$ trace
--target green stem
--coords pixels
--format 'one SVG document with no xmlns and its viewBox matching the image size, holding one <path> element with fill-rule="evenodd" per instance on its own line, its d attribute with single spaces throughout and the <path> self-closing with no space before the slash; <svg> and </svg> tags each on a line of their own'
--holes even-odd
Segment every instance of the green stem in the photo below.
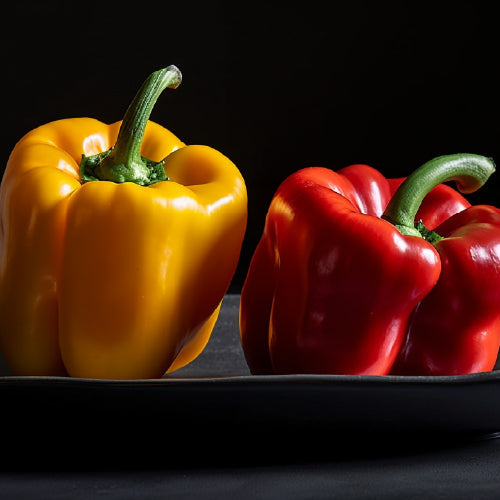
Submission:
<svg viewBox="0 0 500 500">
<path fill-rule="evenodd" d="M 447 181 L 456 181 L 459 190 L 464 193 L 474 192 L 481 187 L 495 170 L 495 165 L 492 159 L 483 156 L 470 154 L 455 154 L 434 158 L 417 169 L 402 183 L 391 199 L 382 217 L 395 225 L 402 234 L 424 237 L 425 232 L 422 224 L 417 228 L 415 224 L 415 218 L 418 210 L 425 196 L 436 186 Z"/>
<path fill-rule="evenodd" d="M 146 186 L 166 179 L 162 161 L 154 162 L 141 156 L 140 152 L 146 126 L 156 101 L 165 88 L 177 88 L 181 82 L 182 76 L 178 68 L 172 65 L 151 74 L 143 84 L 137 93 L 127 110 L 121 125 L 116 143 L 111 149 L 100 154 L 88 157 L 83 154 L 80 166 L 81 177 L 84 182 L 98 180 L 112 181 L 117 183 L 130 182 Z"/>
</svg>

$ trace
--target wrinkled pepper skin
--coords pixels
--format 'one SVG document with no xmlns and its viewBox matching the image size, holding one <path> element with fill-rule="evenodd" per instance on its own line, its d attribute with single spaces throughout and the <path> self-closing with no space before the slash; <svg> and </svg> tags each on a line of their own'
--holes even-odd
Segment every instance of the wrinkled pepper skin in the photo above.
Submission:
<svg viewBox="0 0 500 500">
<path fill-rule="evenodd" d="M 469 271 L 465 276 L 459 265 L 450 266 L 440 253 L 448 238 L 435 246 L 420 236 L 402 234 L 395 224 L 385 219 L 387 205 L 404 179 L 386 179 L 376 170 L 365 165 L 353 165 L 337 172 L 317 167 L 306 168 L 293 174 L 281 184 L 270 204 L 262 237 L 253 255 L 241 295 L 240 314 L 240 332 L 242 345 L 249 368 L 253 374 L 307 373 L 385 375 L 391 372 L 401 349 L 407 342 L 408 325 L 417 306 L 430 296 L 438 280 L 453 283 L 447 276 L 462 276 L 458 281 L 462 319 L 469 314 L 469 324 L 479 327 L 478 315 L 471 315 L 467 297 L 468 278 L 475 273 L 464 257 L 462 263 Z M 460 213 L 488 213 L 485 222 L 491 223 L 483 238 L 491 242 L 491 248 L 478 243 L 491 257 L 484 259 L 483 280 L 487 271 L 500 274 L 495 245 L 498 228 L 494 227 L 498 211 L 492 207 L 484 208 L 472 207 L 454 188 L 438 183 L 429 191 L 420 204 L 414 220 L 421 220 L 427 229 L 443 231 L 454 224 L 453 215 L 460 221 Z M 495 330 L 500 303 L 494 291 L 496 284 L 492 284 L 488 304 L 490 323 L 484 351 L 498 351 L 498 336 Z M 441 297 L 432 317 L 453 315 L 452 307 Z M 448 320 L 448 332 L 434 342 L 443 346 L 452 341 L 451 331 L 461 320 Z M 474 247 L 477 234 L 471 229 L 471 237 L 456 245 L 464 249 Z M 482 369 L 492 368 L 490 358 Z M 473 303 L 482 301 L 482 292 Z M 414 374 L 429 374 L 424 370 Z M 464 330 L 463 337 L 471 336 Z"/>
<path fill-rule="evenodd" d="M 76 377 L 118 379 L 157 378 L 190 362 L 203 350 L 216 321 L 222 300 L 235 271 L 246 226 L 247 198 L 244 180 L 235 165 L 224 155 L 207 146 L 188 146 L 166 129 L 151 121 L 147 123 L 140 153 L 156 162 L 165 158 L 164 169 L 170 180 L 143 186 L 130 182 L 119 183 L 104 181 L 82 182 L 79 169 L 82 154 L 89 156 L 106 151 L 116 142 L 121 122 L 109 125 L 86 117 L 52 122 L 31 131 L 18 142 L 9 158 L 0 191 L 1 228 L 0 237 L 0 347 L 7 362 L 17 375 L 70 375 Z"/>
</svg>

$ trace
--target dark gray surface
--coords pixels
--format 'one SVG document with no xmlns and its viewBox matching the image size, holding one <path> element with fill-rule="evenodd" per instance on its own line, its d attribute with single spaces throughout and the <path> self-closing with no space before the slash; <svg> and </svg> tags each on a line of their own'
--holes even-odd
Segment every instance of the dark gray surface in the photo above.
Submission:
<svg viewBox="0 0 500 500">
<path fill-rule="evenodd" d="M 279 463 L 260 465 L 258 456 L 253 466 L 163 467 L 161 463 L 151 469 L 92 471 L 16 471 L 0 472 L 0 497 L 20 499 L 63 499 L 112 498 L 239 499 L 321 499 L 334 498 L 357 499 L 491 499 L 498 498 L 500 491 L 500 439 L 451 446 L 441 449 L 423 450 L 391 455 L 384 452 L 370 457 L 349 455 L 345 458 L 317 461 L 304 459 L 302 463 L 289 463 L 285 460 Z"/>
<path fill-rule="evenodd" d="M 285 402 L 274 398 L 291 397 L 292 390 L 281 391 L 280 383 L 267 385 L 249 376 L 239 342 L 237 323 L 239 295 L 225 297 L 221 316 L 206 350 L 198 359 L 165 382 L 116 385 L 112 394 L 107 384 L 61 380 L 34 381 L 19 385 L 6 382 L 1 388 L 4 436 L 2 444 L 0 478 L 0 498 L 185 498 L 244 499 L 401 498 L 491 499 L 500 495 L 500 441 L 494 433 L 444 432 L 420 433 L 412 429 L 391 431 L 391 421 L 383 434 L 369 428 L 374 417 L 396 409 L 376 407 L 381 387 L 396 399 L 403 393 L 397 384 L 375 384 L 362 380 L 359 386 L 329 384 L 331 397 L 342 398 L 366 412 L 344 426 L 335 421 L 331 426 L 322 425 L 321 409 L 298 408 L 291 398 Z M 316 385 L 314 378 L 299 379 L 297 402 L 304 405 L 316 391 L 323 395 L 323 384 Z M 422 400 L 413 402 L 415 413 L 435 412 L 440 391 L 428 401 L 429 386 L 419 383 Z M 288 419 L 281 412 L 279 421 L 272 424 L 264 419 L 276 408 L 292 410 Z M 459 383 L 453 387 L 466 401 L 476 390 L 468 385 Z M 480 382 L 477 387 L 486 400 L 491 387 Z M 324 401 L 325 412 L 331 416 L 336 402 Z M 373 385 L 373 400 L 366 406 L 367 389 Z M 268 408 L 251 408 L 253 402 L 265 401 Z M 106 414 L 106 402 L 108 409 L 116 403 L 116 413 Z M 223 384 L 211 381 L 210 377 L 223 377 Z M 464 422 L 472 416 L 477 409 L 471 408 Z M 492 399 L 490 413 L 499 406 Z M 183 420 L 167 419 L 176 414 Z M 315 411 L 318 415 L 317 421 L 310 418 Z M 195 394 L 196 402 L 187 399 Z M 489 412 L 487 405 L 479 411 Z M 261 401 L 261 391 L 267 394 Z M 9 421 L 4 415 L 14 415 Z M 408 402 L 412 400 L 410 387 Z"/>
<path fill-rule="evenodd" d="M 206 347 L 200 355 L 195 360 L 185 367 L 173 373 L 171 376 L 176 377 L 210 377 L 233 376 L 249 375 L 250 373 L 245 361 L 240 341 L 238 320 L 239 310 L 239 302 L 240 298 L 239 294 L 227 294 L 224 299 L 220 314 L 209 341 Z"/>
</svg>

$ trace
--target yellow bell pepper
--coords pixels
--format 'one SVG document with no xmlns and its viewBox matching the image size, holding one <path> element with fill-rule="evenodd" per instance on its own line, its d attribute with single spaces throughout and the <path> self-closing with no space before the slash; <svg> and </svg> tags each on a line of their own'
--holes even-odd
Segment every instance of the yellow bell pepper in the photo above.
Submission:
<svg viewBox="0 0 500 500">
<path fill-rule="evenodd" d="M 247 195 L 244 180 L 235 165 L 221 153 L 207 146 L 185 144 L 169 131 L 148 119 L 154 104 L 164 88 L 177 88 L 182 76 L 174 65 L 150 75 L 127 110 L 123 121 L 110 125 L 88 118 L 65 119 L 46 124 L 29 132 L 18 142 L 10 155 L 0 189 L 0 349 L 14 373 L 21 375 L 69 375 L 74 377 L 118 379 L 157 378 L 192 361 L 205 347 L 217 319 L 221 303 L 236 269 L 247 221 Z"/>
</svg>

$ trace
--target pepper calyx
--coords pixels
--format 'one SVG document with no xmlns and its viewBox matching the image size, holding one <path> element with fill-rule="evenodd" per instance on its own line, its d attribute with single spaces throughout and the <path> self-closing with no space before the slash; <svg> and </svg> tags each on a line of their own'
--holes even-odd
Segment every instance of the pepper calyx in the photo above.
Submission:
<svg viewBox="0 0 500 500">
<path fill-rule="evenodd" d="M 416 229 L 425 240 L 434 245 L 436 243 L 442 239 L 444 238 L 436 232 L 432 230 L 427 229 L 423 223 L 422 220 L 419 220 L 416 225 L 415 224 Z"/>
<path fill-rule="evenodd" d="M 119 130 L 118 137 L 115 145 L 107 151 L 91 156 L 82 155 L 80 166 L 80 175 L 82 182 L 97 181 L 111 181 L 117 183 L 132 182 L 142 186 L 148 186 L 155 183 L 168 180 L 164 170 L 164 160 L 157 162 L 141 156 L 140 152 L 146 126 L 153 108 L 159 96 L 165 88 L 177 88 L 182 80 L 181 72 L 176 66 L 172 65 L 152 73 L 140 88 L 127 110 Z"/>
<path fill-rule="evenodd" d="M 82 155 L 82 159 L 80 165 L 80 175 L 83 182 L 106 180 L 112 181 L 117 183 L 128 182 L 134 182 L 140 185 L 146 186 L 163 181 L 168 181 L 169 177 L 165 175 L 164 167 L 165 159 L 157 163 L 142 156 L 140 157 L 147 170 L 146 175 L 138 178 L 131 179 L 128 174 L 128 170 L 119 166 L 114 166 L 113 171 L 112 178 L 104 178 L 102 165 L 102 160 L 112 152 L 113 148 L 89 157 Z M 98 168 L 102 171 L 97 174 L 96 171 Z"/>
</svg>

